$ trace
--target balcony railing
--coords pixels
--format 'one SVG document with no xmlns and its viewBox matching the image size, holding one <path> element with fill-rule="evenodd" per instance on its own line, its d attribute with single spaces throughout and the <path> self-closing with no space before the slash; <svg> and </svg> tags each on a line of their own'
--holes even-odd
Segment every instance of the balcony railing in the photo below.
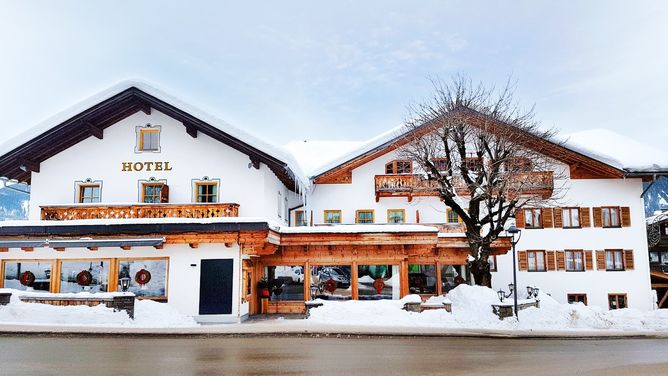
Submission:
<svg viewBox="0 0 668 376">
<path fill-rule="evenodd" d="M 393 174 L 389 175 L 375 175 L 375 186 L 376 202 L 381 197 L 407 197 L 409 202 L 412 198 L 418 196 L 438 196 L 439 185 L 436 181 L 426 179 L 423 175 L 415 174 Z M 554 189 L 553 172 L 549 171 L 537 172 L 516 173 L 510 180 L 510 187 L 507 191 L 514 192 L 518 192 L 523 195 L 539 196 L 546 199 L 552 196 Z M 464 182 L 460 179 L 455 178 L 454 183 L 454 187 L 457 194 L 461 196 L 468 196 L 468 190 Z"/>
<path fill-rule="evenodd" d="M 144 204 L 110 205 L 93 204 L 61 206 L 41 206 L 41 220 L 58 220 L 109 219 L 150 218 L 205 218 L 228 217 L 237 217 L 238 213 L 239 205 L 235 203 L 192 203 L 188 204 Z"/>
</svg>

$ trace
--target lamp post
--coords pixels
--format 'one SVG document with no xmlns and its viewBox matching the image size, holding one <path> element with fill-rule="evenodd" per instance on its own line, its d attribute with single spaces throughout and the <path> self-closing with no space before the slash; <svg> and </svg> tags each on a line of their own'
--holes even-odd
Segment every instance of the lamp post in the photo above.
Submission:
<svg viewBox="0 0 668 376">
<path fill-rule="evenodd" d="M 517 227 L 513 225 L 506 230 L 512 237 L 511 243 L 512 247 L 513 259 L 513 285 L 517 288 L 517 277 L 516 252 L 515 248 L 521 237 L 521 230 L 517 228 Z M 515 289 L 514 296 L 514 310 L 516 318 L 519 322 L 518 311 L 518 303 L 517 292 Z M 515 237 L 517 234 L 517 240 Z"/>
</svg>

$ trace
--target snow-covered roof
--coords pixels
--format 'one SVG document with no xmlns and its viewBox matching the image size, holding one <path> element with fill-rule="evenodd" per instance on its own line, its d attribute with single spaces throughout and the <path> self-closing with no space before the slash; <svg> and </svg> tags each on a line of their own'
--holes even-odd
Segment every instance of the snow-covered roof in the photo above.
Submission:
<svg viewBox="0 0 668 376">
<path fill-rule="evenodd" d="M 410 225 L 398 224 L 394 225 L 388 224 L 389 225 L 380 224 L 376 225 L 370 224 L 357 224 L 353 225 L 339 224 L 340 225 L 320 226 L 306 226 L 294 227 L 280 226 L 271 228 L 278 232 L 288 234 L 311 233 L 395 233 L 418 232 L 426 232 L 437 233 L 438 229 L 436 227 L 420 225 Z"/>
<path fill-rule="evenodd" d="M 292 154 L 283 148 L 269 143 L 243 130 L 231 125 L 225 121 L 165 92 L 142 80 L 125 80 L 95 94 L 52 116 L 24 132 L 0 144 L 0 155 L 7 153 L 46 132 L 56 127 L 60 124 L 90 108 L 130 88 L 134 87 L 201 120 L 258 150 L 259 150 L 286 164 L 297 182 L 305 188 L 310 187 L 310 181 Z"/>
<path fill-rule="evenodd" d="M 314 171 L 317 171 L 322 166 L 333 160 L 337 159 L 359 148 L 365 142 L 359 141 L 330 141 L 318 140 L 314 141 L 308 140 L 302 141 L 292 141 L 284 146 L 296 159 L 300 164 L 302 169 L 308 176 L 312 176 Z"/>
</svg>

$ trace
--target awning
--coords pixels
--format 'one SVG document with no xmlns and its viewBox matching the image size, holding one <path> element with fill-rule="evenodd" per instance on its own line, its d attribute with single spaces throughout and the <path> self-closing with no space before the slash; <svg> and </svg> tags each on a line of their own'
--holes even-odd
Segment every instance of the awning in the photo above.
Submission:
<svg viewBox="0 0 668 376">
<path fill-rule="evenodd" d="M 99 248 L 104 247 L 127 247 L 150 246 L 161 246 L 165 241 L 165 237 L 160 238 L 116 238 L 94 239 L 90 238 L 74 239 L 58 239 L 48 240 L 47 246 L 51 248 L 91 248 L 95 247 Z"/>
<path fill-rule="evenodd" d="M 69 239 L 48 239 L 6 240 L 0 240 L 0 248 L 39 248 L 43 247 L 58 248 L 87 248 L 118 247 L 161 246 L 166 241 L 163 236 L 158 238 L 111 238 L 95 239 L 91 238 Z"/>
</svg>

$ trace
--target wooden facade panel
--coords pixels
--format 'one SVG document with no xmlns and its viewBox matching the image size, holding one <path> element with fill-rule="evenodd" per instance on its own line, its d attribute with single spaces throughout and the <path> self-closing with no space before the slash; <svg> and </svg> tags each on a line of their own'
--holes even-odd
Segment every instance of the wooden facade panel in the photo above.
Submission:
<svg viewBox="0 0 668 376">
<path fill-rule="evenodd" d="M 555 271 L 556 269 L 555 256 L 555 251 L 547 251 L 546 254 L 546 262 L 547 270 L 550 271 Z"/>
<path fill-rule="evenodd" d="M 633 270 L 634 268 L 634 261 L 633 250 L 624 250 L 624 264 L 625 270 Z"/>
<path fill-rule="evenodd" d="M 543 226 L 545 228 L 552 228 L 554 227 L 553 222 L 554 224 L 553 217 L 553 209 L 551 208 L 544 208 L 540 210 L 542 211 L 542 216 Z"/>
<path fill-rule="evenodd" d="M 596 256 L 597 270 L 600 271 L 605 271 L 606 269 L 605 256 L 605 251 L 603 250 L 597 250 L 596 252 Z"/>
<path fill-rule="evenodd" d="M 561 271 L 565 270 L 565 252 L 563 251 L 557 251 L 556 254 L 556 264 L 557 270 Z"/>
<path fill-rule="evenodd" d="M 526 271 L 528 268 L 527 255 L 526 251 L 519 251 L 517 252 L 518 262 L 518 267 L 520 271 Z"/>
<path fill-rule="evenodd" d="M 593 210 L 593 221 L 594 227 L 601 227 L 603 226 L 602 219 L 602 209 L 599 207 L 594 207 Z"/>
<path fill-rule="evenodd" d="M 622 227 L 630 227 L 631 225 L 630 207 L 622 207 L 620 208 L 621 216 L 621 223 Z"/>
<path fill-rule="evenodd" d="M 594 269 L 593 258 L 593 252 L 590 250 L 586 251 L 584 251 L 585 259 L 585 269 L 588 270 L 592 270 Z"/>
<path fill-rule="evenodd" d="M 562 219 L 563 212 L 562 208 L 558 207 L 559 208 L 554 208 L 553 212 L 554 222 L 554 227 L 557 228 L 562 228 L 563 226 L 563 217 Z"/>
<path fill-rule="evenodd" d="M 269 301 L 267 305 L 267 313 L 272 314 L 305 314 L 305 306 L 303 301 L 293 302 L 294 301 L 289 301 L 273 302 Z"/>
<path fill-rule="evenodd" d="M 515 213 L 516 227 L 521 228 L 525 228 L 525 224 L 524 209 L 517 209 Z"/>
</svg>

